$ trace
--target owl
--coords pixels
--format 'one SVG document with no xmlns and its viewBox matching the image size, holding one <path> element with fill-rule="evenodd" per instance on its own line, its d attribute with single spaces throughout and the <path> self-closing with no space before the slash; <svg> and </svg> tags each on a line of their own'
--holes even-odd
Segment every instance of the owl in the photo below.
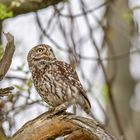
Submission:
<svg viewBox="0 0 140 140">
<path fill-rule="evenodd" d="M 42 44 L 34 47 L 29 51 L 27 58 L 28 63 L 30 71 L 31 71 L 34 85 L 37 91 L 44 101 L 51 107 L 55 108 L 64 103 L 67 103 L 68 106 L 75 104 L 80 106 L 85 112 L 89 114 L 91 110 L 91 106 L 89 101 L 86 95 L 86 93 L 83 87 L 80 82 L 77 74 L 74 68 L 69 64 L 65 62 L 61 61 L 60 61 L 56 58 L 54 53 L 52 49 L 49 45 Z"/>
</svg>

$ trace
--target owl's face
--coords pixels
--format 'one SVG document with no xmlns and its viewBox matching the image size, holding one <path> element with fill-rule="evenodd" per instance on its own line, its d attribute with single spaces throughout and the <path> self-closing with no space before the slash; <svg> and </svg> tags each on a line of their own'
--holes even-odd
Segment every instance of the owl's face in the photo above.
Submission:
<svg viewBox="0 0 140 140">
<path fill-rule="evenodd" d="M 27 59 L 29 64 L 29 66 L 35 64 L 35 63 L 43 60 L 44 61 L 50 61 L 55 59 L 55 56 L 51 47 L 47 45 L 43 44 L 39 45 L 38 45 L 33 48 L 29 51 Z"/>
</svg>

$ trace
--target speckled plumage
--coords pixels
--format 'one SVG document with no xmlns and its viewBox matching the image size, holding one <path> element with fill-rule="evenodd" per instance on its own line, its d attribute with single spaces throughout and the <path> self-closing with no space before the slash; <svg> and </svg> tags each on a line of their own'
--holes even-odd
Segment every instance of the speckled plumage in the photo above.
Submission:
<svg viewBox="0 0 140 140">
<path fill-rule="evenodd" d="M 89 113 L 91 108 L 90 103 L 82 86 L 80 82 L 76 72 L 73 67 L 65 62 L 59 61 L 56 58 L 50 46 L 42 44 L 43 45 L 40 45 L 36 46 L 29 51 L 28 58 L 27 57 L 30 70 L 32 72 L 33 82 L 37 91 L 43 99 L 46 102 L 52 107 L 56 107 L 66 102 L 70 105 L 73 104 L 79 104 L 85 111 L 85 112 Z"/>
</svg>

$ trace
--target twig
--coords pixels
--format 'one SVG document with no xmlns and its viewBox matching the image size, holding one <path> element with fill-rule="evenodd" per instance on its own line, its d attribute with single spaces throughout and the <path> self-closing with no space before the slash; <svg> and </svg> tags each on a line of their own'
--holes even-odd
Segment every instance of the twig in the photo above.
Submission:
<svg viewBox="0 0 140 140">
<path fill-rule="evenodd" d="M 4 97 L 2 96 L 8 96 L 11 92 L 12 89 L 13 91 L 14 87 L 10 86 L 11 87 L 4 88 L 0 88 L 0 96 Z"/>
<path fill-rule="evenodd" d="M 77 18 L 83 16 L 84 14 L 88 14 L 93 12 L 99 9 L 100 8 L 104 7 L 102 6 L 106 6 L 112 1 L 108 0 L 104 2 L 98 6 L 94 8 L 88 10 L 81 13 L 75 14 L 76 15 L 69 14 L 65 14 L 61 13 L 58 9 L 54 9 L 57 10 L 58 14 L 63 17 L 70 18 Z"/>
</svg>

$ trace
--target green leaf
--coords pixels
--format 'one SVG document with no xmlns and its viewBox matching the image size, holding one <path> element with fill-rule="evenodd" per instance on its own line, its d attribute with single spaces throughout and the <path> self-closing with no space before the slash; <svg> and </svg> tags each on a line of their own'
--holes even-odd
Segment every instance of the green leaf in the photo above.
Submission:
<svg viewBox="0 0 140 140">
<path fill-rule="evenodd" d="M 22 91 L 28 91 L 26 89 L 21 86 L 17 85 L 15 85 L 16 88 Z"/>
<path fill-rule="evenodd" d="M 9 94 L 8 97 L 8 99 L 11 103 L 13 101 L 14 97 L 14 95 L 13 94 Z"/>
<path fill-rule="evenodd" d="M 4 51 L 4 50 L 2 46 L 0 46 L 0 60 L 2 58 Z"/>
<path fill-rule="evenodd" d="M 32 88 L 33 82 L 31 78 L 29 78 L 26 83 L 26 85 L 30 88 Z"/>
<path fill-rule="evenodd" d="M 131 24 L 133 21 L 133 17 L 132 12 L 128 11 L 128 12 L 123 13 L 122 18 L 127 22 Z"/>
<path fill-rule="evenodd" d="M 8 10 L 8 7 L 5 7 L 7 6 L 1 3 L 0 4 L 0 20 L 4 20 L 2 19 L 13 17 L 13 11 Z"/>
<path fill-rule="evenodd" d="M 108 85 L 106 84 L 104 84 L 101 89 L 102 93 L 103 93 L 103 97 L 106 103 L 107 102 L 109 101 L 109 93 L 108 95 L 109 91 L 108 93 L 109 89 L 108 91 Z"/>
</svg>

